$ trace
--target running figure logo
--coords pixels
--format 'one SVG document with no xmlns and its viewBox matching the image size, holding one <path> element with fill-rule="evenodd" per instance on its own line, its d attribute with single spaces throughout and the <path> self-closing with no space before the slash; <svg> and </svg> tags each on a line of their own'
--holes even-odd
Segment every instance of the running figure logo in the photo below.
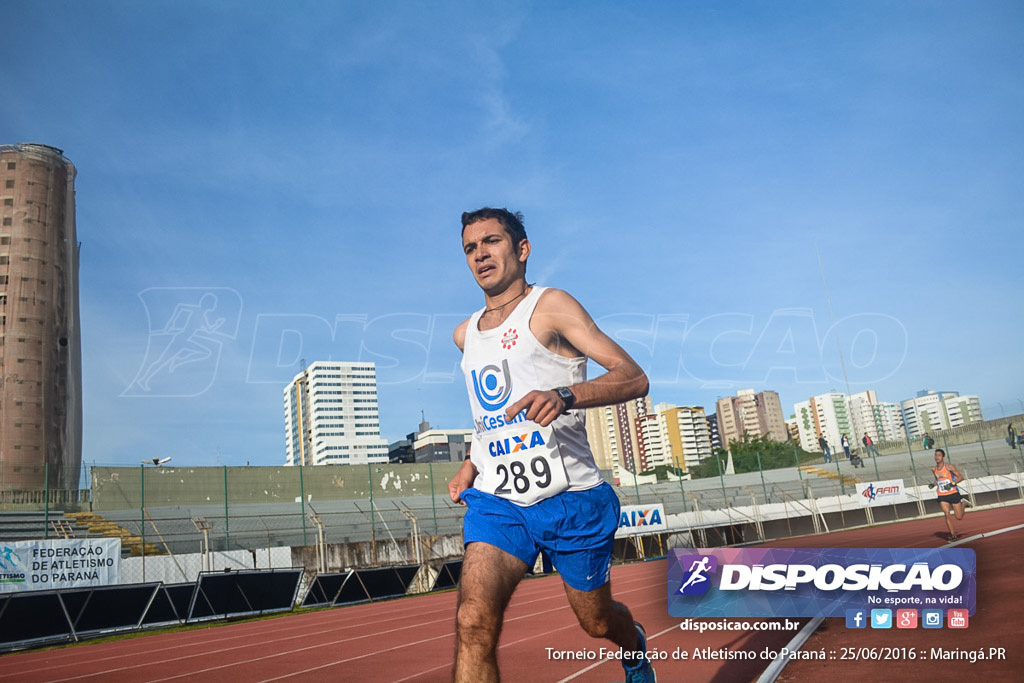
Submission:
<svg viewBox="0 0 1024 683">
<path fill-rule="evenodd" d="M 4 546 L 2 550 L 0 550 L 0 570 L 11 571 L 17 570 L 22 565 L 22 561 L 19 554 L 13 550 L 10 546 Z"/>
<path fill-rule="evenodd" d="M 874 488 L 873 483 L 869 483 L 867 487 L 863 492 L 862 495 L 872 501 L 876 500 L 876 494 Z"/>
<path fill-rule="evenodd" d="M 241 297 L 237 291 L 229 288 L 151 288 L 139 293 L 149 319 L 149 335 L 145 357 L 135 377 L 121 396 L 192 397 L 200 395 L 213 385 L 223 346 L 237 337 L 241 311 Z"/>
<path fill-rule="evenodd" d="M 714 556 L 693 555 L 680 558 L 680 567 L 690 566 L 677 592 L 682 595 L 700 595 L 706 593 L 711 584 L 708 575 L 717 571 L 718 558 Z"/>
</svg>

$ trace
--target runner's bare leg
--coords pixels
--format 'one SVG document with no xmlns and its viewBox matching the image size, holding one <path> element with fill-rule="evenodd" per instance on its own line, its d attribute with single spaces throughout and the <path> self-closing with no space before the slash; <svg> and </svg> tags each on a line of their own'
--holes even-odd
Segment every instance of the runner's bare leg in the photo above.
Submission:
<svg viewBox="0 0 1024 683">
<path fill-rule="evenodd" d="M 529 568 L 526 564 L 514 556 L 494 546 L 480 542 L 472 542 L 466 546 L 460 580 L 456 625 L 456 653 L 452 679 L 458 683 L 487 683 L 500 680 L 496 653 L 505 610 L 516 587 Z"/>
<path fill-rule="evenodd" d="M 638 637 L 633 618 L 627 606 L 612 599 L 610 581 L 592 591 L 579 591 L 565 584 L 564 588 L 570 604 L 583 630 L 592 637 L 609 639 L 626 651 L 633 652 L 638 649 Z"/>
<path fill-rule="evenodd" d="M 940 501 L 940 505 L 943 511 L 945 521 L 951 537 L 957 536 L 956 534 L 951 517 L 953 513 L 953 506 L 949 503 L 944 501 Z"/>
</svg>

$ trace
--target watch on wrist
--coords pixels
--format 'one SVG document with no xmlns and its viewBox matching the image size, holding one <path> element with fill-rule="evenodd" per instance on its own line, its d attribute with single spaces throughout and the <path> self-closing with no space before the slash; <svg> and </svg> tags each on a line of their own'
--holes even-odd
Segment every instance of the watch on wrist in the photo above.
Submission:
<svg viewBox="0 0 1024 683">
<path fill-rule="evenodd" d="M 565 405 L 565 410 L 566 412 L 572 408 L 576 400 L 576 398 L 572 391 L 566 386 L 555 388 L 557 394 L 563 401 Z"/>
</svg>

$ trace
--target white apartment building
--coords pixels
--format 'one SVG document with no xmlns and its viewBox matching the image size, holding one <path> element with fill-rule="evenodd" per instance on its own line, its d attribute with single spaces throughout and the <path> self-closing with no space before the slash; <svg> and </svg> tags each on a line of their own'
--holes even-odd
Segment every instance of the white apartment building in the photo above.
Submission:
<svg viewBox="0 0 1024 683">
<path fill-rule="evenodd" d="M 639 452 L 640 472 L 650 471 L 656 467 L 671 464 L 668 455 L 668 451 L 662 424 L 658 414 L 648 414 L 636 417 L 635 422 Z"/>
<path fill-rule="evenodd" d="M 853 448 L 857 442 L 855 435 L 854 426 L 850 417 L 845 394 L 832 392 L 813 397 L 806 401 L 795 404 L 794 408 L 802 449 L 810 452 L 821 451 L 818 441 L 819 435 L 823 435 L 833 453 L 842 451 L 840 443 L 841 435 L 845 433 L 849 436 Z"/>
<path fill-rule="evenodd" d="M 949 423 L 951 429 L 956 428 L 974 422 L 979 422 L 983 421 L 983 417 L 979 397 L 975 395 L 970 395 L 966 396 L 958 396 L 954 398 L 948 398 L 943 403 L 946 409 L 946 413 Z"/>
<path fill-rule="evenodd" d="M 870 390 L 849 396 L 849 412 L 852 421 L 853 431 L 850 435 L 851 441 L 855 445 L 860 444 L 865 431 L 875 442 L 887 440 L 900 439 L 904 437 L 904 424 L 900 405 L 896 403 L 879 402 L 875 391 Z"/>
<path fill-rule="evenodd" d="M 936 392 L 924 389 L 915 397 L 901 402 L 902 414 L 910 437 L 919 437 L 926 433 L 930 433 L 961 426 L 983 419 L 979 397 L 974 395 L 960 396 L 958 392 Z"/>
<path fill-rule="evenodd" d="M 374 362 L 339 362 L 317 361 L 296 376 L 283 391 L 286 439 L 286 465 L 366 464 L 388 462 L 388 446 L 380 434 L 376 376 Z"/>
</svg>

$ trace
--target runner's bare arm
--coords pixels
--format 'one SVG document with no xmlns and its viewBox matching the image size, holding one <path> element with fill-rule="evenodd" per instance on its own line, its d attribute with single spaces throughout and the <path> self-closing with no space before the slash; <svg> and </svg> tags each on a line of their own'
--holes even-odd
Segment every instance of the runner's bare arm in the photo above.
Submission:
<svg viewBox="0 0 1024 683">
<path fill-rule="evenodd" d="M 478 471 L 468 459 L 463 462 L 462 467 L 448 483 L 448 489 L 451 501 L 455 503 L 464 504 L 461 498 L 461 492 L 466 489 L 472 487 Z M 458 325 L 453 334 L 453 341 L 460 351 L 464 350 L 465 337 L 469 321 L 468 319 Z"/>
<path fill-rule="evenodd" d="M 460 351 L 464 351 L 464 347 L 467 328 L 468 330 L 469 319 L 465 320 L 456 327 L 453 333 L 453 340 L 455 344 Z"/>
<path fill-rule="evenodd" d="M 599 377 L 570 387 L 575 397 L 574 408 L 585 408 L 615 404 L 646 395 L 649 387 L 648 379 L 637 363 L 616 343 L 599 329 L 591 317 L 579 302 L 563 290 L 549 289 L 541 296 L 530 322 L 531 330 L 540 342 L 553 352 L 566 357 L 584 356 L 592 359 L 608 372 Z M 525 408 L 527 418 L 545 427 L 565 411 L 565 402 L 552 389 L 531 391 L 505 411 L 509 420 Z"/>
</svg>

